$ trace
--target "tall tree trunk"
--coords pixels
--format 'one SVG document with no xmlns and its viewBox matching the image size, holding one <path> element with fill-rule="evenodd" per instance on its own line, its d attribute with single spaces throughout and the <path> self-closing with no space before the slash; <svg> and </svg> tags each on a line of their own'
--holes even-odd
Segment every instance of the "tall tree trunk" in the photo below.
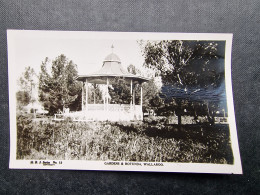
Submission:
<svg viewBox="0 0 260 195">
<path fill-rule="evenodd" d="M 177 106 L 177 111 L 178 121 L 178 125 L 181 125 L 182 124 L 181 119 L 182 111 L 181 104 L 182 106 L 182 101 L 178 99 L 176 100 Z"/>
<path fill-rule="evenodd" d="M 215 124 L 215 115 L 212 113 L 214 112 L 210 113 L 209 105 L 208 101 L 206 104 L 207 108 L 207 117 L 210 124 L 213 125 Z"/>
<path fill-rule="evenodd" d="M 181 115 L 179 113 L 178 118 L 178 125 L 181 125 Z"/>
<path fill-rule="evenodd" d="M 96 104 L 96 99 L 95 86 L 94 89 L 94 104 Z"/>
</svg>

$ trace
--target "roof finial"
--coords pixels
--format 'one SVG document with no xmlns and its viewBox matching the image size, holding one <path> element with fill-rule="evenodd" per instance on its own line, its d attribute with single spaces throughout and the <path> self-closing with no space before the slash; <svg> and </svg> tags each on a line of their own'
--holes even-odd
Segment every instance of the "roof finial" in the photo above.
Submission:
<svg viewBox="0 0 260 195">
<path fill-rule="evenodd" d="M 112 54 L 113 52 L 114 47 L 112 43 L 111 50 L 112 48 Z"/>
</svg>

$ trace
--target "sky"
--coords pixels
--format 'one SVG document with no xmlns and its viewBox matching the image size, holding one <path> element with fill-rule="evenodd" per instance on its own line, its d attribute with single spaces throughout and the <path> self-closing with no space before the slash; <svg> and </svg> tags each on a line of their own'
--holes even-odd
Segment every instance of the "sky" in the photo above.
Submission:
<svg viewBox="0 0 260 195">
<path fill-rule="evenodd" d="M 63 53 L 68 59 L 73 61 L 78 66 L 78 74 L 82 75 L 94 72 L 100 69 L 106 56 L 112 52 L 111 46 L 114 45 L 114 53 L 118 55 L 121 60 L 122 64 L 125 68 L 129 65 L 132 64 L 138 68 L 140 68 L 144 62 L 141 50 L 137 40 L 184 40 L 219 40 L 232 39 L 232 35 L 228 34 L 220 34 L 198 33 L 191 34 L 187 33 L 159 33 L 115 32 L 97 32 L 75 31 L 54 31 L 32 30 L 34 31 L 26 30 L 8 30 L 8 59 L 11 65 L 11 68 L 15 69 L 15 77 L 19 78 L 27 66 L 33 67 L 38 74 L 41 64 L 47 56 L 51 61 Z"/>
<path fill-rule="evenodd" d="M 129 65 L 132 64 L 137 67 L 141 67 L 144 61 L 139 44 L 133 39 L 122 39 L 118 40 L 117 37 L 112 38 L 108 36 L 106 37 L 88 37 L 88 34 L 75 33 L 75 36 L 66 33 L 61 36 L 59 34 L 48 31 L 43 32 L 41 31 L 20 31 L 15 37 L 14 44 L 12 50 L 14 53 L 16 78 L 19 78 L 25 70 L 25 67 L 30 66 L 39 74 L 41 64 L 47 56 L 51 61 L 63 53 L 68 59 L 73 61 L 78 66 L 78 74 L 82 75 L 94 72 L 100 69 L 106 56 L 112 52 L 111 46 L 114 45 L 113 53 L 117 54 L 125 68 Z"/>
</svg>

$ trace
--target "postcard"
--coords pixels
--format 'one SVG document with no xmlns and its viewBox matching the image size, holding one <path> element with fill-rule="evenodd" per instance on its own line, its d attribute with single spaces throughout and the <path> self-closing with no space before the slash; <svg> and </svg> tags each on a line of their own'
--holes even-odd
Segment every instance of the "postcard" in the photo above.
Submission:
<svg viewBox="0 0 260 195">
<path fill-rule="evenodd" d="M 10 158 L 9 169 L 54 169 L 165 172 L 211 173 L 228 174 L 242 174 L 242 169 L 239 151 L 233 101 L 231 79 L 231 68 L 232 34 L 198 33 L 162 33 L 132 32 L 94 32 L 72 31 L 14 30 L 7 30 L 8 52 L 10 131 Z"/>
</svg>

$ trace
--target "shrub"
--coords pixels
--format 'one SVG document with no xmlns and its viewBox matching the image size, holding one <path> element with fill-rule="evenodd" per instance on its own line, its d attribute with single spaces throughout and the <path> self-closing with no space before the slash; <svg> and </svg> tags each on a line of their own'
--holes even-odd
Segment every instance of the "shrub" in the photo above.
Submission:
<svg viewBox="0 0 260 195">
<path fill-rule="evenodd" d="M 233 157 L 231 147 L 229 141 L 229 131 L 228 126 L 185 125 L 186 126 L 170 125 L 165 126 L 163 123 L 152 124 L 139 122 L 128 123 L 130 122 L 72 122 L 68 120 L 54 123 L 50 121 L 32 121 L 32 119 L 21 116 L 17 121 L 18 134 L 17 149 L 17 159 L 33 159 L 37 158 L 46 159 L 101 160 L 128 161 L 170 162 L 186 162 L 209 163 L 233 163 Z M 164 118 L 157 118 L 160 122 Z"/>
</svg>

